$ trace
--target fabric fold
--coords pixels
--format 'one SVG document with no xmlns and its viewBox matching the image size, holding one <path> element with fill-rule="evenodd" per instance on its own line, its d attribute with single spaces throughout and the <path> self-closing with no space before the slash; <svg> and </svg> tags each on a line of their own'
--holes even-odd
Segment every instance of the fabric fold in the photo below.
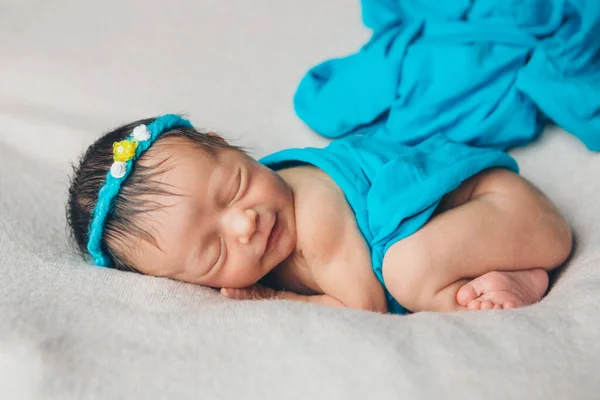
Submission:
<svg viewBox="0 0 600 400">
<path fill-rule="evenodd" d="M 546 124 L 552 121 L 576 136 L 591 150 L 600 151 L 600 2 L 589 0 L 515 0 L 502 2 L 487 0 L 444 2 L 425 0 L 406 2 L 387 0 L 362 0 L 363 23 L 374 30 L 371 40 L 356 53 L 349 56 L 324 62 L 311 69 L 301 82 L 295 95 L 294 104 L 299 117 L 318 133 L 329 138 L 337 138 L 358 133 L 376 134 L 408 144 L 415 144 L 441 132 L 453 141 L 504 150 L 529 143 L 539 135 Z"/>
</svg>

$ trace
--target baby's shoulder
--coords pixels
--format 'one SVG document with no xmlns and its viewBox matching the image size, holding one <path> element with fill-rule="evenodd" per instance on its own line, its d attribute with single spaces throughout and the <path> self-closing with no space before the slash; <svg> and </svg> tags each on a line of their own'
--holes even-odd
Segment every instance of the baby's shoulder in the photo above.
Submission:
<svg viewBox="0 0 600 400">
<path fill-rule="evenodd" d="M 341 301 L 349 307 L 369 309 L 384 312 L 386 308 L 385 296 L 382 288 L 374 274 L 371 265 L 370 251 L 358 227 L 355 216 L 341 189 L 322 171 L 307 170 L 302 172 L 307 174 L 299 190 L 299 197 L 295 200 L 296 208 L 296 221 L 298 229 L 298 240 L 306 259 L 308 267 L 314 280 L 323 293 L 328 294 Z"/>
<path fill-rule="evenodd" d="M 300 164 L 288 168 L 277 170 L 277 173 L 294 189 L 305 189 L 326 188 L 333 189 L 337 186 L 331 177 L 321 169 L 311 164 Z"/>
<path fill-rule="evenodd" d="M 368 251 L 365 245 L 356 247 L 356 242 L 363 242 L 354 214 L 343 192 L 325 172 L 313 166 L 304 166 L 291 173 L 297 175 L 291 185 L 295 196 L 294 201 L 299 244 L 308 258 L 317 262 L 319 266 L 342 259 L 346 259 L 349 254 L 354 253 L 358 249 Z"/>
<path fill-rule="evenodd" d="M 311 165 L 302 165 L 281 171 L 280 174 L 292 189 L 293 193 L 299 244 L 310 253 L 306 255 L 321 258 L 324 254 L 333 255 L 339 244 L 340 233 L 346 230 L 349 219 L 354 219 L 354 215 L 342 191 L 333 180 L 323 170 Z"/>
<path fill-rule="evenodd" d="M 328 175 L 316 167 L 305 166 L 295 171 L 288 171 L 294 174 L 291 185 L 295 193 L 296 218 L 298 245 L 302 250 L 308 268 L 320 290 L 338 299 L 349 306 L 357 308 L 366 308 L 385 312 L 385 297 L 382 288 L 372 270 L 369 249 L 361 234 L 353 212 L 342 191 Z"/>
</svg>

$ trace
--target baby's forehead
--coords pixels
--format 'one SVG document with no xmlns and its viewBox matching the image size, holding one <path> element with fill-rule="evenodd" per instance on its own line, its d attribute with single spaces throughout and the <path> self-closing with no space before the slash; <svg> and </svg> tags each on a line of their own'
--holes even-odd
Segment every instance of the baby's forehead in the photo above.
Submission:
<svg viewBox="0 0 600 400">
<path fill-rule="evenodd" d="M 217 151 L 194 141 L 188 138 L 175 136 L 158 139 L 148 150 L 145 154 L 148 158 L 167 159 L 170 161 L 177 161 L 182 159 L 195 160 L 202 160 L 210 163 L 214 163 L 218 162 Z"/>
<path fill-rule="evenodd" d="M 162 186 L 176 196 L 161 196 L 160 202 L 168 202 L 168 206 L 183 205 L 194 207 L 204 207 L 212 200 L 223 195 L 224 187 L 234 180 L 241 165 L 245 164 L 244 155 L 234 150 L 215 148 L 207 148 L 202 145 L 184 137 L 169 137 L 159 140 L 147 152 L 147 158 L 143 160 L 143 164 L 149 168 L 150 173 L 155 173 L 153 184 Z"/>
<path fill-rule="evenodd" d="M 218 166 L 219 162 L 216 152 L 210 149 L 205 149 L 200 145 L 188 139 L 176 137 L 170 137 L 156 142 L 137 162 L 142 166 L 166 176 L 171 175 L 173 172 L 181 174 L 206 174 L 213 170 Z"/>
</svg>

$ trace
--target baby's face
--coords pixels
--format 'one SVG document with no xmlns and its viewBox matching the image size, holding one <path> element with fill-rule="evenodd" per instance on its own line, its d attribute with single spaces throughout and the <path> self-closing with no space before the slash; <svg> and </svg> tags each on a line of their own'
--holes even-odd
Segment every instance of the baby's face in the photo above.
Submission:
<svg viewBox="0 0 600 400">
<path fill-rule="evenodd" d="M 126 250 L 128 261 L 142 272 L 151 275 L 168 277 L 179 280 L 215 287 L 241 288 L 254 284 L 291 254 L 296 245 L 296 230 L 293 195 L 289 186 L 276 173 L 239 151 L 219 148 L 213 156 L 184 139 L 172 137 L 156 143 L 148 152 L 144 163 L 148 166 L 165 160 L 170 169 L 158 177 L 174 195 L 145 195 L 144 200 L 155 201 L 165 207 L 144 215 L 143 227 L 149 227 L 158 247 L 144 240 L 137 239 L 133 247 Z"/>
</svg>

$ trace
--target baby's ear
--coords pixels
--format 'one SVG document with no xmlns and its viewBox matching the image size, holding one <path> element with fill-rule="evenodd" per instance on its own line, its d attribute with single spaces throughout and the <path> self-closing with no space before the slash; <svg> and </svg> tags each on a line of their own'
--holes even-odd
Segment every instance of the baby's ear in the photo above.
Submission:
<svg viewBox="0 0 600 400">
<path fill-rule="evenodd" d="M 213 138 L 223 143 L 223 144 L 227 144 L 227 142 L 221 136 L 214 132 L 210 131 L 209 133 L 208 131 L 208 135 Z"/>
</svg>

